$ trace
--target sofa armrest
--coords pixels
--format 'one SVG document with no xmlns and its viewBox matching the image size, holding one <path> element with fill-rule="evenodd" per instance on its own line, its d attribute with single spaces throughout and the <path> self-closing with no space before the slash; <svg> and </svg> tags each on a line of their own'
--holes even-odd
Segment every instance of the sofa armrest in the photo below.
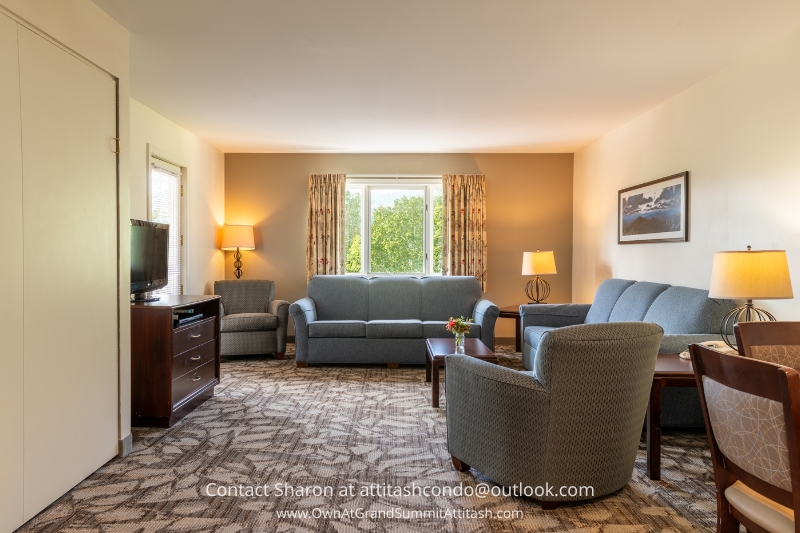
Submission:
<svg viewBox="0 0 800 533">
<path fill-rule="evenodd" d="M 295 358 L 297 362 L 308 362 L 308 323 L 316 321 L 316 309 L 313 300 L 309 298 L 304 298 L 295 302 L 289 306 L 289 312 L 294 322 L 295 330 L 295 346 L 296 354 Z"/>
<path fill-rule="evenodd" d="M 688 349 L 689 344 L 706 342 L 711 341 L 723 341 L 721 334 L 710 334 L 676 334 L 664 335 L 660 344 L 659 353 L 679 353 Z"/>
<path fill-rule="evenodd" d="M 223 317 L 224 319 L 225 313 L 224 306 L 220 300 L 220 321 Z"/>
<path fill-rule="evenodd" d="M 448 450 L 451 455 L 481 471 L 504 472 L 512 465 L 520 479 L 542 479 L 546 447 L 550 394 L 530 372 L 522 372 L 489 363 L 464 355 L 451 355 L 446 358 L 447 375 L 446 412 Z M 512 483 L 508 480 L 501 481 L 505 483 Z"/>
<path fill-rule="evenodd" d="M 285 353 L 286 349 L 286 340 L 288 324 L 288 316 L 289 302 L 282 300 L 273 300 L 269 302 L 268 309 L 268 313 L 276 315 L 278 319 L 277 336 L 277 352 L 281 353 Z"/>
<path fill-rule="evenodd" d="M 591 304 L 571 304 L 537 304 L 521 305 L 520 309 L 521 325 L 522 329 L 531 326 L 560 327 L 583 324 L 589 311 Z"/>
<path fill-rule="evenodd" d="M 480 325 L 481 329 L 481 340 L 489 349 L 494 350 L 494 330 L 496 321 L 499 316 L 499 308 L 489 300 L 481 299 L 476 302 L 473 314 L 473 319 L 474 323 Z"/>
</svg>

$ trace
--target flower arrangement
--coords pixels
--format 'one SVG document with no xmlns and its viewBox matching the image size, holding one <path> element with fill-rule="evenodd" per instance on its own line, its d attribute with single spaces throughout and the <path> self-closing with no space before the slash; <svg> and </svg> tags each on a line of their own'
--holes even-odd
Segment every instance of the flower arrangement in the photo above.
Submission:
<svg viewBox="0 0 800 533">
<path fill-rule="evenodd" d="M 451 316 L 446 326 L 447 330 L 455 334 L 462 334 L 469 333 L 472 322 L 472 319 L 461 316 L 461 317 L 455 319 Z"/>
<path fill-rule="evenodd" d="M 455 344 L 457 348 L 464 348 L 464 340 L 465 334 L 469 332 L 472 323 L 471 319 L 462 316 L 456 319 L 451 316 L 446 326 L 446 329 L 455 334 Z"/>
</svg>

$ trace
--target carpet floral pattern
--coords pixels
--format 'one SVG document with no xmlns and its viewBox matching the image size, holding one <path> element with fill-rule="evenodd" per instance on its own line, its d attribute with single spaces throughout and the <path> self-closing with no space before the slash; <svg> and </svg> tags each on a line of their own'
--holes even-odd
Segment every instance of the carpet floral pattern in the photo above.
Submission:
<svg viewBox="0 0 800 533">
<path fill-rule="evenodd" d="M 715 529 L 714 487 L 708 450 L 703 434 L 667 432 L 662 443 L 662 481 L 652 482 L 645 476 L 644 445 L 640 446 L 632 481 L 619 493 L 582 504 L 570 504 L 545 512 L 536 501 L 522 497 L 439 494 L 395 496 L 388 487 L 472 487 L 491 482 L 475 472 L 456 473 L 446 452 L 445 392 L 440 409 L 430 407 L 431 384 L 425 384 L 423 367 L 319 366 L 297 369 L 289 352 L 285 362 L 270 357 L 226 358 L 222 364 L 222 382 L 213 398 L 171 429 L 134 429 L 134 452 L 123 460 L 112 460 L 17 531 L 22 532 L 273 532 L 459 532 L 584 531 L 612 533 L 711 531 Z M 267 496 L 208 496 L 231 487 L 264 487 L 270 490 Z M 511 353 L 511 347 L 499 347 L 501 364 L 520 369 L 520 353 Z M 313 486 L 335 490 L 332 495 L 299 488 Z M 295 494 L 288 494 L 287 484 L 295 488 Z"/>
</svg>

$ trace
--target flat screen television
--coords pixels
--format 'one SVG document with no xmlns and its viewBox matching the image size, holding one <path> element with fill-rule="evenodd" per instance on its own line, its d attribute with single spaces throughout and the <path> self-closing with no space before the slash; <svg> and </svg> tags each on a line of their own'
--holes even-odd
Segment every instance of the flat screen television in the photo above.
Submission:
<svg viewBox="0 0 800 533">
<path fill-rule="evenodd" d="M 147 221 L 131 219 L 131 293 L 136 301 L 155 301 L 159 298 L 148 297 L 148 293 L 164 287 L 168 284 L 168 259 L 169 225 Z"/>
</svg>

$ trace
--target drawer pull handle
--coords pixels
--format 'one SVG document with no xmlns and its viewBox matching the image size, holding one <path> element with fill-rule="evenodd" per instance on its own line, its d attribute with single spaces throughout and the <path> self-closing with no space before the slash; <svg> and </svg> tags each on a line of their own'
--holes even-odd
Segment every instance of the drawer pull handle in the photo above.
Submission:
<svg viewBox="0 0 800 533">
<path fill-rule="evenodd" d="M 201 359 L 201 357 L 202 356 L 198 355 L 190 358 L 190 360 L 195 361 L 197 361 Z"/>
<path fill-rule="evenodd" d="M 199 381 L 201 378 L 202 380 L 201 376 L 196 376 L 192 378 L 193 383 L 195 381 Z"/>
<path fill-rule="evenodd" d="M 197 334 L 195 335 L 191 335 L 191 338 L 200 338 L 201 336 L 201 334 Z"/>
</svg>

